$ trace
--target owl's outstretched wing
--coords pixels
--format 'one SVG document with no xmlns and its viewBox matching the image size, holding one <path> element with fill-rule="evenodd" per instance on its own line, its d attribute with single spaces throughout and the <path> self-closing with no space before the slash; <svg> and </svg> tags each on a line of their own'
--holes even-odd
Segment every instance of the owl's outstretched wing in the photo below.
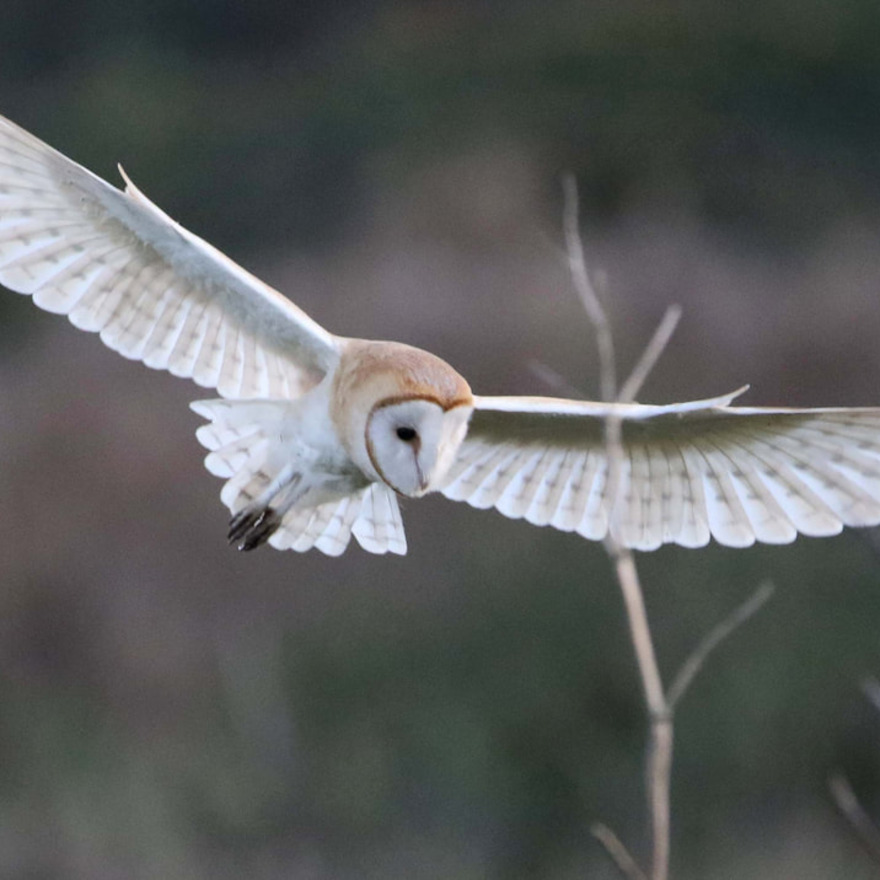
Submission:
<svg viewBox="0 0 880 880">
<path fill-rule="evenodd" d="M 648 551 L 668 542 L 696 548 L 713 538 L 727 546 L 792 542 L 798 533 L 815 536 L 836 534 L 844 527 L 880 524 L 880 409 L 784 409 L 731 407 L 733 396 L 670 406 L 609 405 L 544 398 L 477 398 L 468 434 L 442 489 L 444 495 L 480 508 L 494 507 L 505 515 L 599 539 L 606 537 L 611 513 L 606 483 L 607 463 L 603 437 L 604 419 L 613 406 L 622 418 L 624 457 L 611 531 L 623 545 Z"/>
<path fill-rule="evenodd" d="M 0 283 L 13 290 L 32 295 L 35 303 L 48 311 L 66 314 L 75 326 L 98 333 L 106 344 L 127 357 L 216 389 L 226 397 L 295 397 L 317 384 L 338 360 L 337 340 L 293 304 L 164 214 L 127 179 L 125 192 L 113 187 L 9 121 L 0 116 Z"/>
</svg>

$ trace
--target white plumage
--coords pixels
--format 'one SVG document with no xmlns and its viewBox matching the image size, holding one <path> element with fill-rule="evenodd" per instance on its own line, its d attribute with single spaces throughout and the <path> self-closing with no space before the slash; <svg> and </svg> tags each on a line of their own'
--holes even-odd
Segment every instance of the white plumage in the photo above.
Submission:
<svg viewBox="0 0 880 880">
<path fill-rule="evenodd" d="M 598 540 L 611 532 L 626 546 L 648 551 L 668 542 L 696 548 L 713 538 L 728 546 L 791 542 L 798 533 L 817 536 L 880 523 L 880 409 L 779 409 L 732 407 L 735 395 L 666 406 L 620 405 L 548 398 L 478 397 L 449 365 L 426 352 L 396 343 L 348 339 L 331 335 L 288 300 L 163 214 L 124 176 L 125 192 L 114 188 L 0 116 L 0 282 L 90 332 L 127 357 L 218 390 L 223 399 L 194 402 L 193 409 L 208 421 L 196 431 L 210 472 L 226 480 L 220 497 L 233 514 L 229 537 L 245 550 L 267 542 L 280 549 L 318 549 L 331 556 L 343 552 L 352 536 L 370 553 L 407 552 L 397 498 L 441 491 L 448 498 Z M 622 419 L 624 453 L 615 501 L 610 498 L 602 427 L 609 412 Z"/>
<path fill-rule="evenodd" d="M 837 534 L 844 525 L 861 526 L 880 523 L 880 409 L 775 409 L 730 407 L 724 399 L 701 406 L 629 407 L 624 418 L 625 450 L 613 531 L 622 544 L 646 551 L 667 543 L 702 547 L 711 537 L 728 546 L 747 546 L 755 542 L 788 543 L 799 533 L 816 536 Z M 611 408 L 584 403 L 579 414 L 576 402 L 529 402 L 527 412 L 513 410 L 508 402 L 477 398 L 470 429 L 442 491 L 449 497 L 481 507 L 495 506 L 504 514 L 601 540 L 607 532 L 609 504 L 605 495 L 607 470 L 602 437 L 602 416 Z"/>
</svg>

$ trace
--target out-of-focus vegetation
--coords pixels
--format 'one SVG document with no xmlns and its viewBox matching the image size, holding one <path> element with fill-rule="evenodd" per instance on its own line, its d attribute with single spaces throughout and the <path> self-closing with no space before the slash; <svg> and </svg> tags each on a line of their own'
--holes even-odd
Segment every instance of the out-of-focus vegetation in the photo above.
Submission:
<svg viewBox="0 0 880 880">
<path fill-rule="evenodd" d="M 232 2 L 184 0 L 5 0 L 0 16 L 0 110 L 105 177 L 118 160 L 161 207 L 282 289 L 334 332 L 404 339 L 450 358 L 482 393 L 548 392 L 528 367 L 538 359 L 593 394 L 594 345 L 567 281 L 561 247 L 559 173 L 573 169 L 581 184 L 589 258 L 607 272 L 622 359 L 633 357 L 670 300 L 684 304 L 684 323 L 643 397 L 664 400 L 712 395 L 752 381 L 751 403 L 880 404 L 880 176 L 877 171 L 880 7 L 866 0 L 729 4 L 692 2 Z M 342 559 L 227 550 L 217 482 L 203 471 L 186 402 L 204 391 L 121 360 L 92 339 L 8 293 L 0 302 L 0 875 L 33 878 L 553 878 L 616 876 L 586 829 L 601 818 L 632 842 L 642 839 L 642 703 L 616 588 L 599 546 L 434 499 L 404 506 L 411 553 L 404 559 L 375 559 L 353 548 Z M 779 587 L 774 601 L 714 657 L 680 710 L 673 796 L 676 878 L 870 878 L 877 874 L 836 819 L 824 786 L 829 771 L 844 768 L 868 808 L 880 815 L 880 720 L 859 694 L 860 677 L 880 671 L 880 563 L 863 534 L 746 551 L 665 549 L 640 559 L 662 665 L 673 671 L 700 636 L 766 577 Z"/>
</svg>

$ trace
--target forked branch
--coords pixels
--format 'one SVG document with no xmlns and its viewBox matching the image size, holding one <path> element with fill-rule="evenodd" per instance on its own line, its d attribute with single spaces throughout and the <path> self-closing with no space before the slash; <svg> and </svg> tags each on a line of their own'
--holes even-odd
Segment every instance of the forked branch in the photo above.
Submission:
<svg viewBox="0 0 880 880">
<path fill-rule="evenodd" d="M 755 613 L 770 597 L 773 587 L 765 585 L 706 636 L 678 672 L 668 693 L 664 690 L 633 552 L 618 541 L 613 528 L 615 505 L 625 461 L 621 416 L 612 412 L 605 421 L 605 448 L 607 464 L 606 497 L 610 499 L 609 524 L 605 547 L 613 563 L 624 600 L 631 639 L 643 688 L 649 721 L 649 747 L 646 761 L 647 807 L 651 833 L 651 859 L 649 872 L 642 869 L 614 832 L 604 824 L 597 824 L 591 829 L 626 880 L 667 880 L 669 872 L 671 818 L 670 809 L 670 785 L 674 738 L 673 711 L 708 657 L 733 631 Z M 633 401 L 671 338 L 682 312 L 676 305 L 668 309 L 632 372 L 618 392 L 611 326 L 586 266 L 579 229 L 577 192 L 574 178 L 569 176 L 564 179 L 565 212 L 564 221 L 568 260 L 573 283 L 596 334 L 600 365 L 600 385 L 603 399 L 626 404 Z"/>
<path fill-rule="evenodd" d="M 842 773 L 838 772 L 830 777 L 828 781 L 829 791 L 838 809 L 869 856 L 880 866 L 880 828 L 861 804 L 849 781 Z M 876 709 L 880 710 L 880 681 L 873 677 L 868 677 L 862 683 L 862 692 Z"/>
<path fill-rule="evenodd" d="M 875 862 L 880 864 L 880 830 L 859 801 L 848 779 L 843 774 L 839 773 L 831 776 L 828 782 L 830 793 L 838 809 L 864 849 Z"/>
</svg>

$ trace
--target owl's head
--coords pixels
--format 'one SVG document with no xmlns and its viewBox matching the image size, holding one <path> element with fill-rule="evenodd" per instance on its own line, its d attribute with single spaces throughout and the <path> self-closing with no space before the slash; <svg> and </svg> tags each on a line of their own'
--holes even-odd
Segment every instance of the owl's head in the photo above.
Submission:
<svg viewBox="0 0 880 880">
<path fill-rule="evenodd" d="M 353 460 L 368 477 L 384 482 L 401 495 L 416 497 L 438 488 L 451 465 L 465 435 L 474 402 L 468 383 L 446 362 L 427 352 L 399 343 L 350 340 L 335 378 L 333 417 L 342 440 Z"/>
<path fill-rule="evenodd" d="M 414 398 L 398 400 L 392 398 L 375 406 L 368 419 L 366 427 L 366 446 L 371 463 L 382 480 L 397 492 L 405 496 L 418 497 L 436 488 L 449 469 L 466 432 L 471 406 L 460 405 L 447 409 L 432 398 Z"/>
</svg>

